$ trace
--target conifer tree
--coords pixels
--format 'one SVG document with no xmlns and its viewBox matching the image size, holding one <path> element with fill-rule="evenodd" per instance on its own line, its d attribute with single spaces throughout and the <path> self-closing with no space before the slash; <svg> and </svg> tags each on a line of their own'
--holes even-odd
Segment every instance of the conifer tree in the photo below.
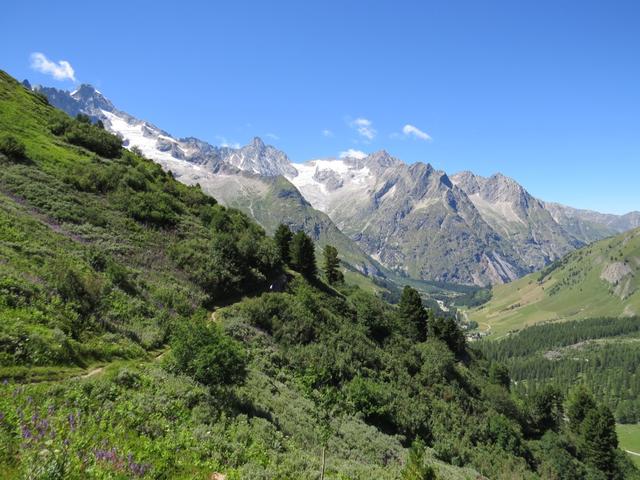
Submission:
<svg viewBox="0 0 640 480">
<path fill-rule="evenodd" d="M 316 264 L 314 244 L 310 237 L 302 231 L 299 231 L 293 236 L 290 253 L 291 257 L 290 265 L 294 269 L 302 274 L 307 278 L 311 278 L 315 277 L 317 269 Z"/>
<path fill-rule="evenodd" d="M 597 407 L 593 397 L 583 385 L 578 385 L 569 392 L 566 409 L 570 428 L 575 432 L 579 432 L 582 424 L 588 413 Z"/>
<path fill-rule="evenodd" d="M 428 321 L 428 336 L 439 339 L 445 342 L 451 351 L 458 355 L 464 352 L 466 344 L 465 336 L 458 326 L 454 319 L 446 317 L 441 317 L 437 318 L 433 318 Z"/>
<path fill-rule="evenodd" d="M 399 315 L 403 324 L 409 331 L 411 336 L 418 341 L 425 341 L 427 334 L 427 326 L 429 318 L 428 314 L 423 306 L 421 297 L 416 290 L 409 286 L 405 286 L 403 290 L 399 304 Z"/>
<path fill-rule="evenodd" d="M 338 256 L 338 250 L 334 247 L 330 245 L 326 245 L 323 251 L 324 263 L 323 267 L 325 278 L 329 284 L 333 285 L 344 282 L 344 274 L 339 270 L 340 260 Z"/>
<path fill-rule="evenodd" d="M 617 478 L 616 451 L 618 445 L 618 441 L 615 426 L 615 420 L 609 408 L 604 405 L 601 405 L 588 412 L 582 423 L 581 429 L 584 445 L 585 460 L 590 464 L 605 474 L 606 478 L 610 479 Z"/>
<path fill-rule="evenodd" d="M 278 249 L 281 259 L 284 264 L 288 264 L 291 259 L 291 243 L 293 236 L 293 234 L 288 226 L 284 224 L 280 224 L 276 230 L 274 235 L 274 239 Z"/>
</svg>

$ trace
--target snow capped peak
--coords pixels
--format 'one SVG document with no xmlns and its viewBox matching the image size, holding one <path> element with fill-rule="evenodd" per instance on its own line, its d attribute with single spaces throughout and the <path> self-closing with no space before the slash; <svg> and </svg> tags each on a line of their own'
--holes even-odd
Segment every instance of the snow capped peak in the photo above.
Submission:
<svg viewBox="0 0 640 480">
<path fill-rule="evenodd" d="M 265 145 L 261 138 L 255 136 L 252 141 L 247 145 L 238 149 L 231 149 L 224 160 L 225 162 L 230 164 L 241 170 L 257 174 L 268 176 L 297 176 L 297 171 L 293 166 L 285 153 L 270 145 Z"/>
</svg>

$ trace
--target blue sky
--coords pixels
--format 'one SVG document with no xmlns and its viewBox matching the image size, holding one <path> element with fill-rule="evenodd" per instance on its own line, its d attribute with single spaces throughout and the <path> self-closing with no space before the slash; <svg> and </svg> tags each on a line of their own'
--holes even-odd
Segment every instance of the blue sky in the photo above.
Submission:
<svg viewBox="0 0 640 480">
<path fill-rule="evenodd" d="M 0 67 L 20 79 L 71 89 L 73 80 L 60 80 L 30 69 L 30 55 L 40 51 L 51 61 L 67 60 L 77 82 L 93 83 L 120 108 L 152 122 L 176 136 L 192 135 L 215 143 L 244 144 L 257 134 L 288 153 L 294 162 L 336 155 L 350 149 L 367 152 L 383 149 L 408 162 L 425 161 L 450 173 L 467 169 L 485 175 L 498 171 L 517 179 L 536 197 L 617 214 L 640 208 L 640 1 L 455 1 L 301 1 L 165 2 L 135 1 L 83 2 L 7 1 L 0 19 Z"/>
</svg>

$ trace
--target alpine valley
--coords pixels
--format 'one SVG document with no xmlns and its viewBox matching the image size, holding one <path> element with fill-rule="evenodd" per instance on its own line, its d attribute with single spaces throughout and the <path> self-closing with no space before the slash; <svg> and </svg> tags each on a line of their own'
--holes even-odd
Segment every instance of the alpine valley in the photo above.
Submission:
<svg viewBox="0 0 640 480">
<path fill-rule="evenodd" d="M 538 270 L 589 243 L 640 226 L 640 212 L 612 215 L 577 209 L 533 198 L 520 183 L 499 173 L 486 178 L 467 171 L 449 175 L 425 163 L 408 164 L 382 150 L 366 156 L 318 159 L 293 164 L 285 153 L 257 138 L 244 147 L 215 146 L 194 137 L 177 138 L 146 120 L 139 119 L 115 107 L 109 99 L 90 85 L 84 84 L 72 92 L 35 85 L 32 90 L 45 95 L 53 105 L 74 116 L 80 113 L 103 122 L 106 128 L 122 138 L 126 147 L 137 151 L 160 165 L 178 180 L 188 185 L 199 184 L 203 190 L 225 205 L 238 208 L 252 217 L 271 234 L 281 222 L 306 232 L 321 246 L 331 244 L 337 247 L 350 268 L 380 280 L 386 278 L 401 283 L 407 279 L 448 284 L 487 286 L 506 283 Z"/>
<path fill-rule="evenodd" d="M 466 171 L 452 176 L 420 162 L 409 165 L 383 151 L 364 156 L 294 163 L 282 152 L 256 138 L 244 148 L 217 147 L 195 138 L 175 138 L 152 124 L 123 112 L 88 84 L 70 92 L 22 84 L 0 70 L 0 480 L 171 479 L 198 480 L 382 480 L 639 479 L 637 437 L 640 415 L 638 258 L 640 254 L 638 215 L 614 216 L 576 210 L 535 199 L 515 181 L 498 174 L 486 179 Z M 455 293 L 455 302 L 444 302 L 444 291 Z"/>
</svg>

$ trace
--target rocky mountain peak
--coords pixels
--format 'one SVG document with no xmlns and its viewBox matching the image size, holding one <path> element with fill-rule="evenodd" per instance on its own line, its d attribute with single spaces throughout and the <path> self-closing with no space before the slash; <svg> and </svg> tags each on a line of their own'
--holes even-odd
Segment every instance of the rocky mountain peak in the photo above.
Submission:
<svg viewBox="0 0 640 480">
<path fill-rule="evenodd" d="M 403 164 L 403 162 L 389 154 L 386 150 L 378 150 L 361 159 L 353 159 L 352 163 L 356 165 L 366 166 L 376 173 L 380 173 L 389 168 L 392 167 Z"/>
<path fill-rule="evenodd" d="M 270 145 L 266 145 L 260 137 L 254 137 L 249 144 L 238 149 L 230 149 L 223 161 L 232 165 L 244 171 L 266 176 L 276 176 L 280 175 L 294 177 L 297 175 L 297 170 L 293 166 L 285 153 Z"/>
<path fill-rule="evenodd" d="M 452 182 L 467 193 L 469 195 L 475 194 L 479 192 L 481 187 L 477 175 L 470 171 L 463 171 L 450 176 Z"/>
<path fill-rule="evenodd" d="M 253 148 L 260 149 L 264 149 L 265 147 L 265 145 L 263 141 L 260 137 L 257 136 L 253 138 L 250 144 Z"/>
<path fill-rule="evenodd" d="M 100 92 L 93 86 L 89 84 L 81 84 L 79 88 L 69 94 L 71 97 L 79 102 L 85 110 L 91 111 L 92 114 L 97 114 L 99 110 L 111 111 L 115 110 L 114 105 Z"/>
</svg>

